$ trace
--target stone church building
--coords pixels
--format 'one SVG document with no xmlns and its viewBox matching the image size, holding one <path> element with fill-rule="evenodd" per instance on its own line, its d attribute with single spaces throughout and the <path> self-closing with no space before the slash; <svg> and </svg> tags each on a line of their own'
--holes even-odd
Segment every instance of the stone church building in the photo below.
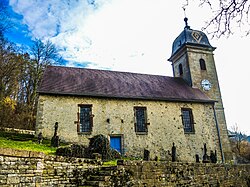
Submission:
<svg viewBox="0 0 250 187">
<path fill-rule="evenodd" d="M 215 48 L 211 46 L 206 35 L 203 32 L 189 28 L 185 17 L 186 26 L 173 43 L 171 56 L 169 60 L 172 64 L 174 77 L 133 73 L 70 67 L 50 66 L 45 70 L 38 92 L 39 96 L 36 130 L 37 134 L 42 131 L 43 136 L 49 138 L 53 137 L 55 121 L 59 123 L 58 134 L 62 141 L 77 142 L 88 145 L 89 138 L 95 135 L 102 134 L 110 139 L 111 146 L 119 151 L 122 155 L 130 157 L 142 157 L 145 149 L 149 150 L 151 158 L 157 157 L 163 160 L 168 159 L 173 143 L 175 143 L 178 161 L 184 161 L 195 162 L 195 154 L 201 159 L 204 153 L 203 147 L 206 142 L 208 153 L 216 150 L 219 161 L 227 161 L 231 159 L 231 150 L 227 134 L 227 129 L 222 101 L 213 53 Z"/>
</svg>

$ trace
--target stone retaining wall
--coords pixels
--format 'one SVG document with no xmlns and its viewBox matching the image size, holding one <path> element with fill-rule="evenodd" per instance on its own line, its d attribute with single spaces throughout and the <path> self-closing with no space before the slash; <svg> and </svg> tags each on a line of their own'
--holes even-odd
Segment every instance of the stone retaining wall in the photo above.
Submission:
<svg viewBox="0 0 250 187">
<path fill-rule="evenodd" d="M 197 187 L 198 186 L 211 186 L 220 187 L 224 186 L 229 187 L 250 187 L 250 165 L 229 165 L 206 163 L 195 163 L 167 162 L 130 161 L 125 161 L 122 166 L 117 166 L 125 169 L 125 170 L 131 173 L 133 182 L 133 187 L 145 187 L 178 186 L 187 186 L 185 187 L 193 186 Z"/>
<path fill-rule="evenodd" d="M 0 148 L 0 186 L 13 187 L 11 186 L 26 187 L 53 186 L 75 186 L 76 182 L 75 171 L 84 172 L 90 168 L 94 168 L 98 165 L 92 160 L 76 158 L 69 158 L 54 156 L 49 156 L 42 153 L 29 151 L 24 151 L 16 150 L 5 148 Z"/>
<path fill-rule="evenodd" d="M 0 131 L 8 132 L 12 133 L 25 134 L 31 135 L 35 135 L 35 131 L 34 130 L 30 130 L 20 129 L 10 128 L 0 127 Z"/>
<path fill-rule="evenodd" d="M 250 186 L 250 165 L 233 165 L 192 163 L 149 161 L 123 161 L 116 167 L 102 167 L 94 160 L 75 158 L 70 158 L 54 156 L 49 156 L 42 153 L 36 152 L 15 150 L 7 148 L 0 148 L 0 186 L 7 187 L 36 187 L 57 186 L 61 187 L 68 186 L 82 186 L 86 185 L 91 186 L 121 187 L 125 186 L 142 187 L 178 186 L 230 186 L 235 187 L 239 186 L 244 187 Z"/>
</svg>

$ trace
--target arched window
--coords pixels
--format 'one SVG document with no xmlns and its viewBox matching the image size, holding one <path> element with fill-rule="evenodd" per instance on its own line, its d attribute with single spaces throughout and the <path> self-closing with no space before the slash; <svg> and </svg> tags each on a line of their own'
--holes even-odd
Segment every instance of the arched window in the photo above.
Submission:
<svg viewBox="0 0 250 187">
<path fill-rule="evenodd" d="M 201 70 L 206 70 L 206 67 L 205 60 L 201 58 L 199 61 L 200 62 L 200 66 Z"/>
<path fill-rule="evenodd" d="M 179 74 L 182 75 L 183 75 L 183 69 L 182 64 L 179 64 Z"/>
</svg>

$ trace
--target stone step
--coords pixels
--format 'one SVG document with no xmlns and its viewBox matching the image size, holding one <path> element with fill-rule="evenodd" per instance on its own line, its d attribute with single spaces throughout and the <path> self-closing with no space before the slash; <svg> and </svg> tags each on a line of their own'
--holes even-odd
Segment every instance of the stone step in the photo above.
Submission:
<svg viewBox="0 0 250 187">
<path fill-rule="evenodd" d="M 99 176 L 111 176 L 112 175 L 114 171 L 112 170 L 101 170 L 98 172 Z"/>
<path fill-rule="evenodd" d="M 85 181 L 85 187 L 87 185 L 97 187 L 108 187 L 111 186 L 107 183 L 109 182 L 100 181 Z"/>
<path fill-rule="evenodd" d="M 117 166 L 104 166 L 100 169 L 103 170 L 116 170 L 117 168 Z"/>
<path fill-rule="evenodd" d="M 111 177 L 111 176 L 102 175 L 96 176 L 97 175 L 92 175 L 91 177 L 90 175 L 90 180 L 93 181 L 109 181 Z"/>
<path fill-rule="evenodd" d="M 115 170 L 116 172 L 117 167 L 115 166 L 108 166 L 106 167 L 102 167 L 101 170 L 97 171 L 96 173 L 91 175 L 89 179 L 90 180 L 85 181 L 85 185 L 87 186 L 87 185 L 95 187 L 110 187 L 110 182 L 109 182 L 112 175 Z"/>
</svg>

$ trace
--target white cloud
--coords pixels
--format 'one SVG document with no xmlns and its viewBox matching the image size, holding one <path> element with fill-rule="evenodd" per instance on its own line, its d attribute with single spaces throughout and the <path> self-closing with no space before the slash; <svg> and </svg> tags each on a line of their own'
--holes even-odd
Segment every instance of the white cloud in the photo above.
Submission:
<svg viewBox="0 0 250 187">
<path fill-rule="evenodd" d="M 41 39 L 53 37 L 55 35 L 59 32 L 62 33 L 79 29 L 77 28 L 83 26 L 85 18 L 92 12 L 98 9 L 98 7 L 104 4 L 104 0 L 98 0 L 94 1 L 93 0 L 94 4 L 89 4 L 90 0 L 52 0 L 48 1 L 40 0 L 10 0 L 10 4 L 15 12 L 19 13 L 19 14 L 23 15 L 23 23 L 28 25 L 30 31 L 33 37 L 39 38 Z"/>
<path fill-rule="evenodd" d="M 23 15 L 23 21 L 28 26 L 31 33 L 34 38 L 49 39 L 58 47 L 62 49 L 62 54 L 66 60 L 70 61 L 71 64 L 85 62 L 94 62 L 88 66 L 94 68 L 103 68 L 127 71 L 139 71 L 151 73 L 156 72 L 151 68 L 152 64 L 145 62 L 150 60 L 153 63 L 159 63 L 159 70 L 158 74 L 165 74 L 164 69 L 167 69 L 167 59 L 170 55 L 170 51 L 166 48 L 171 46 L 170 42 L 161 38 L 168 38 L 169 23 L 167 18 L 169 14 L 167 10 L 172 10 L 164 0 L 155 1 L 145 0 L 107 1 L 109 0 L 89 1 L 76 1 L 69 1 L 65 0 L 61 1 L 56 0 L 52 1 L 33 1 L 27 0 L 17 1 L 11 0 L 10 3 L 15 11 Z M 88 3 L 93 1 L 94 5 Z"/>
<path fill-rule="evenodd" d="M 162 74 L 166 74 L 168 64 L 167 59 L 170 55 L 171 47 L 171 37 L 169 37 L 169 33 L 171 26 L 170 22 L 176 20 L 167 19 L 169 12 L 165 10 L 172 10 L 163 0 L 157 2 L 141 0 L 134 1 L 130 0 L 124 1 L 114 1 L 110 7 L 108 3 L 100 10 L 92 13 L 85 21 L 85 23 L 78 27 L 76 32 L 69 37 L 63 37 L 59 36 L 52 39 L 61 46 L 65 46 L 66 42 L 68 53 L 73 54 L 72 58 L 67 58 L 67 60 L 79 62 L 95 62 L 95 64 L 90 67 L 101 68 L 111 68 L 117 70 L 142 72 Z M 185 23 L 180 23 L 182 29 Z M 154 70 L 158 67 L 158 71 Z"/>
</svg>

